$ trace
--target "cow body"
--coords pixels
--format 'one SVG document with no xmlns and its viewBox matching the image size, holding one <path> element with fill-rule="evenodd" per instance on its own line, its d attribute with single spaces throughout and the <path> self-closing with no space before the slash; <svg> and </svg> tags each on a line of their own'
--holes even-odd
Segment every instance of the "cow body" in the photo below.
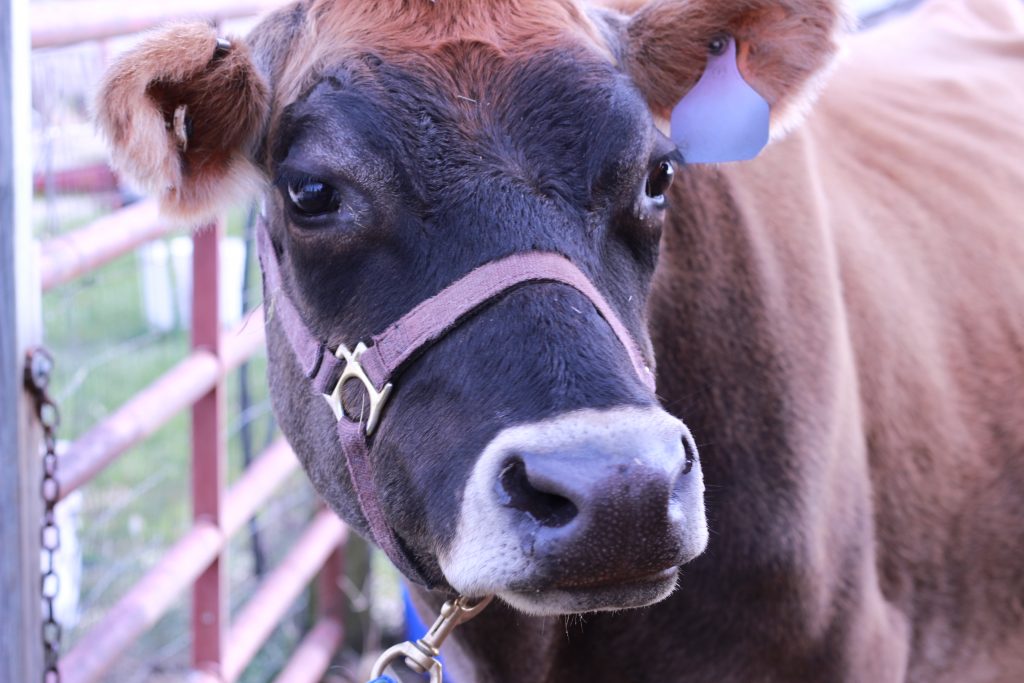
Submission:
<svg viewBox="0 0 1024 683">
<path fill-rule="evenodd" d="M 448 659 L 459 682 L 1012 683 L 1024 679 L 1024 216 L 1024 11 L 1014 0 L 936 0 L 909 17 L 853 37 L 810 117 L 748 164 L 684 166 L 664 130 L 673 106 L 693 85 L 724 34 L 736 41 L 738 71 L 770 105 L 775 133 L 794 124 L 831 57 L 841 12 L 827 0 L 627 1 L 612 9 L 565 0 L 544 3 L 302 0 L 270 16 L 246 42 L 224 47 L 208 27 L 180 27 L 150 41 L 113 71 L 101 97 L 101 120 L 126 168 L 149 180 L 172 210 L 195 216 L 246 182 L 266 183 L 266 253 L 282 272 L 267 298 L 285 297 L 324 349 L 365 341 L 474 268 L 511 254 L 542 250 L 569 258 L 606 298 L 646 359 L 657 358 L 657 397 L 633 371 L 621 341 L 581 293 L 550 283 L 518 287 L 475 311 L 402 368 L 362 468 L 399 553 L 439 590 L 414 589 L 427 620 L 448 594 L 496 594 L 500 598 L 450 639 Z M 272 304 L 267 326 L 271 391 L 282 427 L 321 494 L 358 532 L 376 535 L 335 430 L 339 418 L 313 390 Z M 345 387 L 346 415 L 358 415 L 359 388 Z M 233 99 L 247 104 L 240 119 L 220 110 Z M 692 433 L 704 457 L 694 467 Z"/>
<path fill-rule="evenodd" d="M 966 8 L 945 2 L 856 37 L 806 124 L 752 162 L 715 169 L 690 168 L 676 188 L 675 206 L 697 206 L 672 218 L 665 234 L 651 306 L 651 325 L 659 366 L 659 394 L 670 411 L 686 417 L 702 448 L 712 537 L 707 553 L 685 567 L 677 593 L 650 609 L 543 623 L 496 608 L 463 627 L 459 681 L 711 681 L 1009 683 L 1024 678 L 1024 278 L 1024 86 L 1024 34 L 993 2 Z"/>
</svg>

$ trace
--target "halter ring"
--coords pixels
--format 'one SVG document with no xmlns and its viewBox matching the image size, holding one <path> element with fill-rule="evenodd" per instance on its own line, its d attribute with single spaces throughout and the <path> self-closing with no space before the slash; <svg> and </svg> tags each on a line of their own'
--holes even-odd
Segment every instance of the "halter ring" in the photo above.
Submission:
<svg viewBox="0 0 1024 683">
<path fill-rule="evenodd" d="M 359 361 L 360 357 L 368 348 L 361 342 L 351 351 L 343 344 L 339 345 L 334 357 L 345 362 L 344 369 L 331 394 L 322 394 L 334 413 L 337 420 L 341 421 L 343 417 L 353 422 L 359 422 L 362 416 L 352 416 L 345 411 L 342 398 L 343 385 L 350 379 L 356 379 L 363 385 L 369 398 L 369 411 L 365 425 L 365 431 L 367 436 L 371 435 L 377 426 L 384 406 L 392 389 L 392 383 L 386 383 L 379 392 L 366 374 Z"/>
</svg>

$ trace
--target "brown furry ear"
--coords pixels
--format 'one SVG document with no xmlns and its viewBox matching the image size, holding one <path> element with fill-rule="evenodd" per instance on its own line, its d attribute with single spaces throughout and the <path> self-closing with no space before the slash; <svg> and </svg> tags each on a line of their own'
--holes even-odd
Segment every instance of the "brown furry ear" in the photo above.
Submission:
<svg viewBox="0 0 1024 683">
<path fill-rule="evenodd" d="M 99 126 L 111 144 L 114 166 L 159 196 L 165 212 L 193 221 L 202 220 L 257 188 L 263 178 L 251 159 L 269 112 L 269 89 L 253 62 L 248 48 L 240 39 L 219 40 L 214 28 L 204 23 L 171 25 L 152 34 L 137 47 L 120 57 L 107 73 L 98 96 L 96 111 Z"/>
<path fill-rule="evenodd" d="M 836 35 L 848 25 L 840 2 L 825 0 L 654 0 L 641 8 L 631 17 L 626 30 L 627 69 L 646 98 L 655 116 L 667 121 L 672 109 L 695 84 L 702 74 L 709 54 L 708 45 L 717 36 L 726 32 L 736 39 L 739 68 L 745 79 L 772 107 L 772 130 L 786 127 L 790 114 L 800 114 L 816 93 L 812 85 L 831 62 L 837 52 Z"/>
</svg>

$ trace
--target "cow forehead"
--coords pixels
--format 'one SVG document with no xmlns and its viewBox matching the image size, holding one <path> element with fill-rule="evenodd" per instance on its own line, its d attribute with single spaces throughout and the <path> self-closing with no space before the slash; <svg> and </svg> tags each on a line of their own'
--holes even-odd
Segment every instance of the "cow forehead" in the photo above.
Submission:
<svg viewBox="0 0 1024 683">
<path fill-rule="evenodd" d="M 267 142 L 271 162 L 281 161 L 296 140 L 319 150 L 313 156 L 329 155 L 337 144 L 351 149 L 352 138 L 413 164 L 428 183 L 431 169 L 460 169 L 461 177 L 472 178 L 475 170 L 495 171 L 484 162 L 500 158 L 500 172 L 552 194 L 588 197 L 591 182 L 600 175 L 611 184 L 623 179 L 649 150 L 650 115 L 642 96 L 606 49 L 614 40 L 610 24 L 595 13 L 593 21 L 579 6 L 567 1 L 517 3 L 468 3 L 411 0 L 395 5 L 385 1 L 375 5 L 322 3 L 307 10 L 305 33 L 286 57 L 291 74 L 274 88 L 292 98 L 277 102 Z M 445 155 L 444 163 L 426 163 L 440 151 Z M 598 24 L 610 32 L 607 39 L 598 35 Z M 578 181 L 582 187 L 565 187 Z"/>
<path fill-rule="evenodd" d="M 376 161 L 417 179 L 402 187 L 431 202 L 455 190 L 466 190 L 477 184 L 492 185 L 496 172 L 508 186 L 515 185 L 574 204 L 626 184 L 651 154 L 650 118 L 645 104 L 624 74 L 592 55 L 565 49 L 508 58 L 487 45 L 458 43 L 445 45 L 427 54 L 395 64 L 370 55 L 351 55 L 345 62 L 324 71 L 320 78 L 288 108 L 274 137 L 272 159 L 325 168 L 333 166 L 348 176 L 389 174 L 375 166 Z"/>
<path fill-rule="evenodd" d="M 575 0 L 444 0 L 314 0 L 309 15 L 326 47 L 330 42 L 360 44 L 364 47 L 374 46 L 407 52 L 444 41 L 457 40 L 474 40 L 493 44 L 502 49 L 532 49 L 573 36 L 599 43 L 603 41 L 601 34 L 583 5 Z"/>
<path fill-rule="evenodd" d="M 443 45 L 484 45 L 511 58 L 520 58 L 557 48 L 581 48 L 608 62 L 616 63 L 615 40 L 605 22 L 596 22 L 586 6 L 574 0 L 374 0 L 313 0 L 304 14 L 304 25 L 297 40 L 292 41 L 275 87 L 275 108 L 279 111 L 305 93 L 318 79 L 324 68 L 343 62 L 349 55 L 363 53 L 376 54 L 391 62 L 416 61 L 428 57 L 440 58 L 444 53 L 437 48 Z"/>
</svg>

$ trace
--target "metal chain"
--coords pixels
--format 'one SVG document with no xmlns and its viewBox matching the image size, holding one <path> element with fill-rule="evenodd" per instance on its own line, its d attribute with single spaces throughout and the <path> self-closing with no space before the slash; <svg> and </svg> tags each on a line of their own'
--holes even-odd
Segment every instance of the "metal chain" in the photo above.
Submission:
<svg viewBox="0 0 1024 683">
<path fill-rule="evenodd" d="M 57 431 L 60 421 L 59 411 L 48 390 L 54 364 L 52 356 L 44 347 L 37 347 L 28 351 L 25 368 L 25 387 L 35 401 L 36 415 L 42 428 L 45 451 L 42 462 L 41 494 L 44 506 L 40 535 L 41 546 L 45 554 L 41 577 L 41 593 L 44 611 L 41 637 L 44 655 L 44 668 L 43 683 L 60 683 L 60 673 L 58 665 L 62 633 L 62 628 L 56 618 L 55 603 L 61 586 L 55 565 L 56 554 L 60 547 L 60 531 L 56 521 L 56 505 L 60 497 L 60 488 L 57 476 Z"/>
</svg>

